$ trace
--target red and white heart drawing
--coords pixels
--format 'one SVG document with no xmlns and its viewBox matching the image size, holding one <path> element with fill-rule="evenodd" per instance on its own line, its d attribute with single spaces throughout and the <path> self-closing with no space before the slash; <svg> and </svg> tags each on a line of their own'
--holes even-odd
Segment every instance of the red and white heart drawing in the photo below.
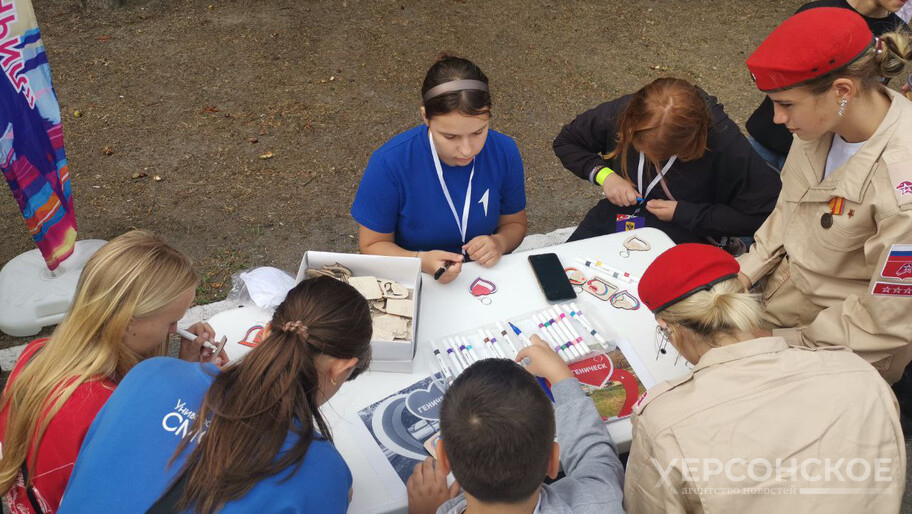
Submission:
<svg viewBox="0 0 912 514">
<path fill-rule="evenodd" d="M 471 294 L 476 297 L 486 296 L 494 293 L 497 291 L 497 287 L 494 283 L 479 277 L 471 284 L 470 289 Z"/>
</svg>

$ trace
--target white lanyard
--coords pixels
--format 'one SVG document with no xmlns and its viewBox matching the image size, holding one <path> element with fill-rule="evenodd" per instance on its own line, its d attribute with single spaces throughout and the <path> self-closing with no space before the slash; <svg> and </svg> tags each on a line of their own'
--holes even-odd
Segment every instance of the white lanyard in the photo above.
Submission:
<svg viewBox="0 0 912 514">
<path fill-rule="evenodd" d="M 459 229 L 463 244 L 466 242 L 466 233 L 470 207 L 472 184 L 475 168 L 475 162 L 474 157 L 472 168 L 469 179 L 465 199 L 461 222 L 443 177 L 443 172 L 430 129 L 428 129 L 428 133 L 431 152 L 440 184 L 443 192 Z"/>
<path fill-rule="evenodd" d="M 672 156 L 658 174 L 648 186 L 644 194 L 642 188 L 645 159 L 644 153 L 640 152 L 640 155 L 638 169 L 638 190 L 644 199 L 648 197 L 649 194 L 654 187 L 665 175 L 676 160 L 677 159 L 676 155 Z"/>
</svg>

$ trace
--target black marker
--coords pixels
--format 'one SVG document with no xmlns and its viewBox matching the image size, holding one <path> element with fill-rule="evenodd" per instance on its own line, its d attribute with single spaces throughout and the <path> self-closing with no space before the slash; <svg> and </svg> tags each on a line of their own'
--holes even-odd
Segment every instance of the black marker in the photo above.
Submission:
<svg viewBox="0 0 912 514">
<path fill-rule="evenodd" d="M 439 279 L 449 268 L 453 263 L 453 261 L 446 261 L 444 265 L 439 268 L 438 268 L 434 274 L 434 280 L 439 280 Z"/>
</svg>

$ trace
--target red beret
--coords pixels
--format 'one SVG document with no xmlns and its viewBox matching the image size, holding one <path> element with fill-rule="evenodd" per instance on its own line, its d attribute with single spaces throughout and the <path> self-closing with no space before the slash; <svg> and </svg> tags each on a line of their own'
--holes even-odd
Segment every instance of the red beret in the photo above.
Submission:
<svg viewBox="0 0 912 514">
<path fill-rule="evenodd" d="M 872 43 L 873 35 L 862 17 L 851 9 L 826 7 L 809 9 L 796 14 L 785 21 L 766 38 L 747 60 L 746 63 L 757 86 L 761 91 L 768 92 L 795 86 L 803 82 L 826 74 L 850 63 L 862 56 Z"/>
<path fill-rule="evenodd" d="M 717 283 L 737 276 L 740 270 L 738 262 L 728 253 L 716 247 L 704 244 L 688 243 L 673 247 L 658 256 L 646 270 L 639 282 L 638 291 L 640 298 L 652 312 L 656 313 L 700 291 L 707 290 Z"/>
</svg>

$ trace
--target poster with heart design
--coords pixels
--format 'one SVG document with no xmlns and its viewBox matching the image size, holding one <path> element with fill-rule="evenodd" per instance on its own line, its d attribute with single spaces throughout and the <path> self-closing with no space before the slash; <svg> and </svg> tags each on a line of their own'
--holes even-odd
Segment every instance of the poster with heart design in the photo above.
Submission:
<svg viewBox="0 0 912 514">
<path fill-rule="evenodd" d="M 607 353 L 602 353 L 570 365 L 571 371 L 581 384 L 586 395 L 591 398 L 603 420 L 608 421 L 625 418 L 631 414 L 633 406 L 642 393 L 647 390 L 620 349 L 616 349 Z"/>
<path fill-rule="evenodd" d="M 414 465 L 424 460 L 428 454 L 423 444 L 439 431 L 440 408 L 445 390 L 445 383 L 439 373 L 426 378 L 379 401 L 360 411 L 358 415 L 392 467 L 404 484 L 412 473 Z"/>
</svg>

